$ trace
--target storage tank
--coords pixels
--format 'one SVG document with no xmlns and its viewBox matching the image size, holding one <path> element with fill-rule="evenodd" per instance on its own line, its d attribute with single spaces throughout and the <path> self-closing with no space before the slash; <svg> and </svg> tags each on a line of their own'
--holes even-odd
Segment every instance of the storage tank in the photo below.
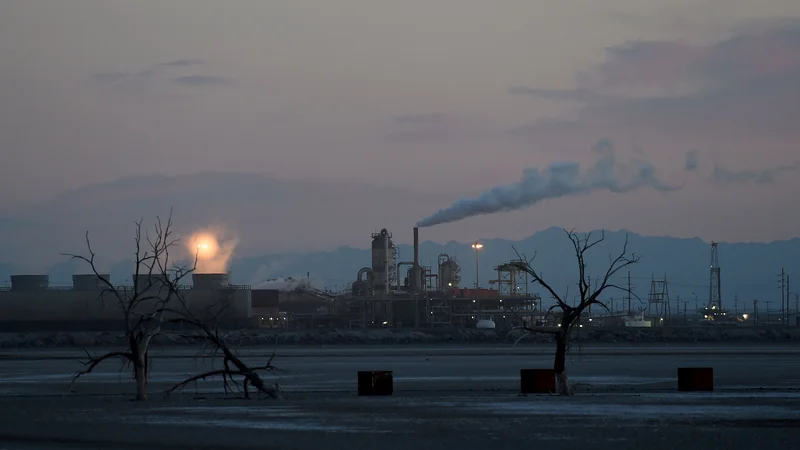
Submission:
<svg viewBox="0 0 800 450">
<path fill-rule="evenodd" d="M 460 280 L 460 267 L 458 263 L 447 254 L 440 254 L 438 259 L 439 263 L 438 270 L 439 289 L 445 289 L 458 287 Z"/>
<path fill-rule="evenodd" d="M 165 274 L 154 274 L 140 273 L 139 275 L 133 274 L 132 277 L 133 283 L 135 288 L 142 289 L 147 289 L 149 285 L 151 289 L 160 289 L 164 284 L 164 282 L 168 280 L 168 276 Z"/>
<path fill-rule="evenodd" d="M 192 276 L 193 289 L 219 289 L 224 288 L 230 285 L 230 275 L 227 273 L 193 273 Z"/>
<path fill-rule="evenodd" d="M 93 274 L 79 274 L 73 275 L 73 288 L 76 290 L 87 291 L 102 290 L 108 287 L 108 286 L 104 280 L 110 280 L 110 274 Z"/>
<path fill-rule="evenodd" d="M 379 292 L 384 294 L 388 294 L 390 289 L 390 279 L 391 273 L 395 270 L 393 256 L 395 247 L 391 239 L 392 235 L 384 228 L 378 233 L 372 233 L 372 269 L 374 273 L 374 285 L 376 293 Z"/>
<path fill-rule="evenodd" d="M 41 275 L 36 274 L 32 275 L 11 275 L 11 291 L 41 291 L 49 289 L 49 275 Z"/>
</svg>

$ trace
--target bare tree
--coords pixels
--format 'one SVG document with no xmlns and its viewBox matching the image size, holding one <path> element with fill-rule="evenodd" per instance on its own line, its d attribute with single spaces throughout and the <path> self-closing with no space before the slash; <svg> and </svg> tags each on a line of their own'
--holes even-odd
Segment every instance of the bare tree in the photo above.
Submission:
<svg viewBox="0 0 800 450">
<path fill-rule="evenodd" d="M 202 320 L 194 314 L 179 294 L 182 307 L 181 311 L 175 311 L 179 316 L 169 322 L 177 324 L 188 325 L 194 332 L 188 336 L 206 344 L 200 354 L 201 358 L 210 359 L 212 367 L 207 371 L 187 378 L 166 391 L 167 395 L 175 391 L 180 391 L 189 384 L 209 378 L 221 377 L 226 394 L 236 388 L 241 387 L 245 398 L 250 398 L 250 393 L 248 387 L 252 387 L 258 394 L 264 394 L 271 398 L 282 399 L 283 393 L 278 384 L 268 385 L 261 376 L 260 372 L 281 372 L 278 368 L 272 365 L 275 355 L 274 351 L 264 364 L 251 367 L 244 363 L 223 337 L 219 327 L 220 319 L 223 315 L 228 305 L 224 303 L 214 305 L 205 311 L 205 315 L 210 315 L 214 320 Z M 213 366 L 218 356 L 222 356 L 222 365 L 218 369 Z M 212 321 L 215 325 L 209 325 Z M 241 383 L 237 379 L 241 379 Z"/>
<path fill-rule="evenodd" d="M 555 327 L 543 325 L 524 324 L 523 328 L 530 333 L 548 333 L 554 336 L 556 343 L 556 349 L 554 359 L 554 370 L 556 374 L 558 393 L 562 395 L 573 395 L 566 373 L 566 355 L 570 346 L 570 339 L 573 328 L 580 323 L 580 318 L 583 311 L 595 304 L 609 311 L 608 307 L 600 300 L 600 296 L 607 290 L 619 290 L 627 292 L 629 290 L 611 282 L 611 280 L 621 269 L 639 262 L 640 258 L 632 253 L 628 254 L 628 239 L 627 234 L 621 252 L 615 257 L 609 256 L 609 265 L 600 281 L 591 286 L 589 277 L 587 273 L 586 253 L 605 239 L 604 232 L 598 237 L 593 236 L 593 233 L 579 234 L 573 231 L 563 230 L 573 245 L 579 272 L 577 305 L 572 306 L 565 301 L 566 296 L 560 296 L 551 285 L 542 278 L 541 273 L 533 267 L 535 256 L 529 260 L 520 255 L 521 260 L 513 262 L 519 269 L 527 273 L 552 296 L 556 303 L 548 309 L 548 314 L 555 309 L 560 309 L 561 314 L 559 323 Z"/>
<path fill-rule="evenodd" d="M 164 223 L 158 216 L 151 233 L 143 229 L 142 221 L 136 222 L 133 287 L 117 287 L 97 271 L 96 256 L 91 244 L 88 231 L 85 236 L 88 255 L 64 254 L 75 260 L 85 261 L 105 286 L 100 295 L 100 299 L 104 306 L 109 298 L 116 302 L 123 317 L 127 349 L 120 351 L 109 352 L 99 356 L 91 355 L 87 350 L 87 360 L 83 362 L 85 368 L 74 375 L 72 383 L 84 375 L 91 373 L 99 364 L 108 359 L 121 359 L 123 364 L 132 366 L 134 378 L 136 382 L 136 400 L 147 401 L 148 394 L 147 390 L 149 373 L 148 349 L 152 341 L 161 331 L 171 304 L 177 299 L 181 281 L 195 270 L 196 262 L 191 268 L 172 264 L 170 253 L 179 240 L 173 237 L 172 222 L 172 212 Z"/>
</svg>

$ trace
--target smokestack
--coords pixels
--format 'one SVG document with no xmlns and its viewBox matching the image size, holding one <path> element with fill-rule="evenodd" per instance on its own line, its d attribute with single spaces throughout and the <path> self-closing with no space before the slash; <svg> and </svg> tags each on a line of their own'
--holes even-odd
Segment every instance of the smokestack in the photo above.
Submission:
<svg viewBox="0 0 800 450">
<path fill-rule="evenodd" d="M 419 240 L 418 227 L 413 227 L 413 238 L 414 264 L 415 269 L 419 267 Z"/>
</svg>

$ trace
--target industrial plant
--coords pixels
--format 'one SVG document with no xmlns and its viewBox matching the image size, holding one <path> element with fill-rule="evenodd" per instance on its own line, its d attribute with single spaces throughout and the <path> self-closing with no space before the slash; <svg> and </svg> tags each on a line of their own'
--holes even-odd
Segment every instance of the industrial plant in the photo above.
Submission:
<svg viewBox="0 0 800 450">
<path fill-rule="evenodd" d="M 385 228 L 371 235 L 371 264 L 357 270 L 345 291 L 332 292 L 316 289 L 307 280 L 301 280 L 290 289 L 254 289 L 248 285 L 235 285 L 230 282 L 230 273 L 192 273 L 191 285 L 178 287 L 189 309 L 200 314 L 214 310 L 224 310 L 223 314 L 213 317 L 227 326 L 242 328 L 285 328 L 302 329 L 326 327 L 369 328 L 509 328 L 523 321 L 530 324 L 556 323 L 553 314 L 546 315 L 539 294 L 530 292 L 528 274 L 520 269 L 518 260 L 495 265 L 489 288 L 462 286 L 462 264 L 452 255 L 439 253 L 435 267 L 420 264 L 418 227 L 413 229 L 413 259 L 401 261 L 391 233 Z M 115 299 L 108 298 L 110 274 L 74 274 L 72 286 L 51 286 L 48 275 L 12 275 L 10 287 L 0 289 L 0 324 L 5 330 L 109 328 L 119 326 L 122 320 L 122 312 Z M 681 318 L 681 301 L 677 299 L 678 312 L 674 314 L 670 307 L 669 284 L 665 276 L 661 279 L 653 278 L 646 304 L 634 311 L 628 295 L 627 309 L 607 311 L 600 315 L 587 311 L 587 326 L 617 326 L 640 327 L 679 325 Z M 708 305 L 692 313 L 706 323 L 731 324 L 759 320 L 757 309 L 751 315 L 728 312 L 721 302 L 720 271 L 716 242 L 712 244 Z M 157 275 L 140 275 L 131 277 L 130 286 L 114 286 L 117 292 L 128 293 L 144 289 L 156 290 L 161 282 Z M 787 313 L 781 320 L 788 324 L 799 320 Z M 686 302 L 683 302 L 683 324 L 687 321 Z M 477 252 L 483 245 L 476 241 L 472 246 Z"/>
<path fill-rule="evenodd" d="M 315 289 L 308 283 L 300 283 L 294 290 L 254 289 L 248 285 L 230 284 L 230 273 L 192 273 L 192 285 L 179 287 L 190 308 L 198 311 L 224 304 L 225 313 L 223 319 L 232 326 L 313 328 L 326 326 L 335 327 L 473 327 L 490 328 L 506 326 L 516 320 L 533 320 L 542 314 L 540 296 L 529 293 L 527 275 L 512 264 L 503 264 L 496 267 L 497 278 L 490 281 L 494 289 L 461 287 L 461 266 L 455 258 L 446 254 L 439 255 L 436 267 L 422 266 L 419 261 L 419 228 L 413 228 L 414 253 L 412 261 L 398 261 L 398 251 L 387 228 L 371 235 L 371 265 L 358 270 L 350 287 L 346 292 L 332 293 Z M 6 328 L 59 327 L 82 327 L 118 323 L 122 319 L 120 307 L 101 294 L 108 288 L 109 274 L 78 274 L 73 276 L 73 286 L 51 286 L 48 275 L 12 275 L 10 287 L 0 290 L 0 321 Z M 116 286 L 117 291 L 133 292 L 134 288 L 159 284 L 146 275 L 133 276 L 131 286 Z"/>
</svg>

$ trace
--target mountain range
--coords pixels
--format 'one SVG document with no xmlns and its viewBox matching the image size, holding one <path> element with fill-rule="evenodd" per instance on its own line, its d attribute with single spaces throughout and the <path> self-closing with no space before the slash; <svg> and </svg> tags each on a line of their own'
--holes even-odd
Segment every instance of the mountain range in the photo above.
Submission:
<svg viewBox="0 0 800 450">
<path fill-rule="evenodd" d="M 609 257 L 619 254 L 627 236 L 629 250 L 642 258 L 638 264 L 629 267 L 634 296 L 631 301 L 634 307 L 646 305 L 652 279 L 667 279 L 672 313 L 687 307 L 692 311 L 696 304 L 701 307 L 707 302 L 709 291 L 711 245 L 698 238 L 689 239 L 643 236 L 625 230 L 615 231 L 594 231 L 593 236 L 604 236 L 604 241 L 587 253 L 587 273 L 594 279 L 601 277 L 609 265 Z M 728 310 L 751 311 L 753 299 L 760 299 L 760 310 L 778 311 L 781 302 L 780 275 L 782 267 L 790 276 L 797 268 L 796 255 L 800 254 L 800 239 L 767 243 L 718 243 L 723 304 Z M 358 269 L 370 265 L 370 249 L 343 246 L 334 250 L 302 253 L 277 253 L 233 259 L 229 266 L 234 283 L 257 285 L 271 279 L 310 277 L 315 286 L 339 291 L 355 280 Z M 520 257 L 516 253 L 533 259 L 533 264 L 550 284 L 571 299 L 577 291 L 577 275 L 574 251 L 563 229 L 550 228 L 518 241 L 495 239 L 481 240 L 484 246 L 478 254 L 477 267 L 481 287 L 489 287 L 488 280 L 498 278 L 494 269 L 499 263 Z M 470 244 L 452 241 L 443 244 L 426 241 L 420 244 L 420 260 L 423 265 L 435 266 L 439 254 L 445 253 L 457 259 L 461 265 L 462 287 L 474 286 L 476 270 L 475 253 Z M 66 260 L 49 268 L 52 284 L 69 284 L 73 273 L 85 272 L 85 266 Z M 112 279 L 121 283 L 129 279 L 131 262 L 119 261 L 111 265 Z M 413 259 L 413 248 L 407 245 L 398 245 L 399 261 Z M 616 307 L 622 309 L 624 292 L 608 291 L 607 299 L 613 297 Z M 4 281 L 15 271 L 13 264 L 0 264 L 0 275 Z M 624 269 L 611 280 L 624 287 L 628 282 L 628 270 Z M 540 286 L 531 286 L 530 291 L 544 294 Z M 791 294 L 790 308 L 795 309 L 795 294 Z"/>
<path fill-rule="evenodd" d="M 258 285 L 272 278 L 310 276 L 318 287 L 340 290 L 355 279 L 358 269 L 370 265 L 368 232 L 387 227 L 394 235 L 401 261 L 412 259 L 411 230 L 415 221 L 459 197 L 444 189 L 434 194 L 404 187 L 381 186 L 359 181 L 323 180 L 287 180 L 276 176 L 222 172 L 207 172 L 173 176 L 148 175 L 120 179 L 74 190 L 35 204 L 4 210 L 0 222 L 0 283 L 7 282 L 12 273 L 49 273 L 53 284 L 71 284 L 71 275 L 88 270 L 60 254 L 85 251 L 84 233 L 89 230 L 94 250 L 98 253 L 100 270 L 110 272 L 117 283 L 130 278 L 133 222 L 145 218 L 145 224 L 173 209 L 173 217 L 179 236 L 214 226 L 229 230 L 237 244 L 229 265 L 235 283 Z M 497 264 L 517 257 L 513 248 L 530 257 L 536 253 L 534 264 L 557 289 L 571 297 L 577 291 L 574 252 L 562 229 L 547 226 L 572 221 L 562 214 L 581 210 L 567 198 L 523 212 L 480 217 L 450 225 L 421 229 L 421 263 L 434 266 L 440 252 L 456 257 L 462 266 L 462 286 L 473 286 L 475 281 L 475 254 L 465 236 L 510 235 L 509 230 L 541 230 L 523 239 L 485 239 L 477 260 L 481 287 L 496 277 L 492 270 Z M 595 279 L 605 272 L 610 254 L 618 252 L 628 234 L 630 250 L 642 256 L 641 262 L 630 268 L 633 290 L 638 297 L 646 301 L 653 277 L 668 279 L 673 312 L 678 308 L 677 295 L 690 309 L 707 301 L 709 294 L 710 243 L 698 238 L 656 237 L 620 230 L 605 232 L 606 241 L 591 251 L 588 272 Z M 790 275 L 796 272 L 800 238 L 768 243 L 719 243 L 723 303 L 733 308 L 735 297 L 740 309 L 751 308 L 753 298 L 771 302 L 769 309 L 780 308 L 779 274 L 782 268 Z M 613 280 L 616 284 L 627 285 L 627 269 Z M 625 295 L 608 292 L 619 300 Z"/>
</svg>

